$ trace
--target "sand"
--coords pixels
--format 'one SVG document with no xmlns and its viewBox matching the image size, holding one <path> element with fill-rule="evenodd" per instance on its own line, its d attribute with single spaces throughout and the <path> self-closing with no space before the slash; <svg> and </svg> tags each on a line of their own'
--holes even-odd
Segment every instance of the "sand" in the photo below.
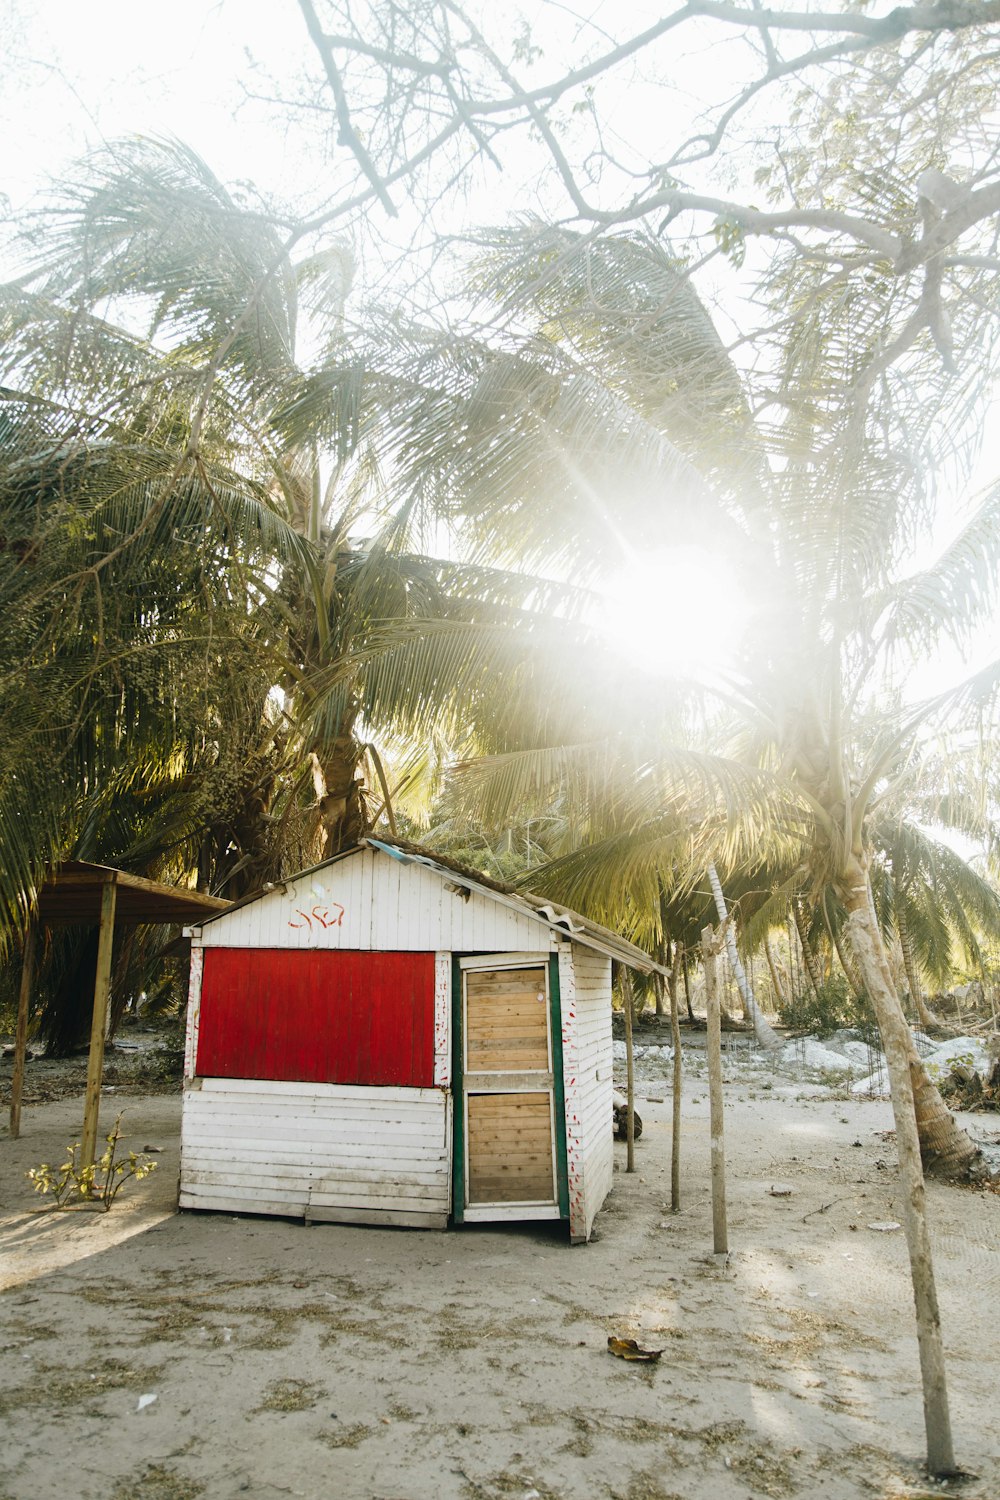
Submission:
<svg viewBox="0 0 1000 1500">
<path fill-rule="evenodd" d="M 0 1141 L 1 1500 L 186 1500 L 301 1496 L 337 1500 L 590 1500 L 747 1500 L 759 1497 L 914 1497 L 954 1492 L 980 1500 L 1000 1497 L 996 1314 L 1000 1292 L 1000 1195 L 930 1184 L 929 1199 L 958 1462 L 976 1478 L 934 1485 L 921 1474 L 924 1434 L 908 1264 L 902 1231 L 868 1228 L 900 1219 L 889 1104 L 755 1076 L 726 1084 L 730 1257 L 712 1255 L 707 1087 L 695 1076 L 686 1087 L 681 1212 L 669 1213 L 669 1102 L 640 1101 L 645 1127 L 632 1176 L 617 1145 L 615 1185 L 590 1246 L 571 1248 L 550 1228 L 474 1228 L 444 1233 L 380 1230 L 175 1212 L 180 1097 L 167 1094 L 105 1096 L 105 1125 L 121 1107 L 132 1147 L 161 1146 L 157 1173 L 126 1188 L 111 1214 L 49 1211 L 23 1177 L 28 1167 L 56 1159 L 80 1126 L 78 1098 L 26 1106 L 20 1141 Z M 609 1332 L 665 1351 L 657 1366 L 632 1366 L 607 1354 Z M 965 1117 L 978 1135 L 996 1135 L 996 1117 Z M 639 1091 L 663 1099 L 665 1087 L 647 1081 Z"/>
</svg>

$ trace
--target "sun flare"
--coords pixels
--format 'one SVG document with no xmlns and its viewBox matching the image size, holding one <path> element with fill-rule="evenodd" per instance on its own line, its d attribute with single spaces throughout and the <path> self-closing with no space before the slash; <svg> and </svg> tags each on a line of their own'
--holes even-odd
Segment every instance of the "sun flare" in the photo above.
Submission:
<svg viewBox="0 0 1000 1500">
<path fill-rule="evenodd" d="M 749 615 L 748 599 L 733 564 L 699 545 L 683 544 L 632 557 L 628 565 L 612 576 L 601 590 L 604 600 L 600 627 L 612 647 L 644 671 L 662 677 L 710 676 L 724 669 L 747 626 Z"/>
</svg>

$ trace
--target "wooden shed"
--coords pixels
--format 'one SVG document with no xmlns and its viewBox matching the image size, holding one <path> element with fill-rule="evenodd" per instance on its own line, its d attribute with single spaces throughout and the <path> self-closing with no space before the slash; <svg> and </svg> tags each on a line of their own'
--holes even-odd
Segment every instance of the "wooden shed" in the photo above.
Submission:
<svg viewBox="0 0 1000 1500">
<path fill-rule="evenodd" d="M 657 967 L 647 955 L 617 935 L 551 903 L 494 888 L 474 873 L 374 838 L 191 930 L 192 959 L 183 1110 L 180 1207 L 261 1213 L 346 1222 L 443 1228 L 449 1223 L 561 1218 L 574 1242 L 585 1241 L 612 1183 L 611 960 L 647 971 Z"/>
</svg>

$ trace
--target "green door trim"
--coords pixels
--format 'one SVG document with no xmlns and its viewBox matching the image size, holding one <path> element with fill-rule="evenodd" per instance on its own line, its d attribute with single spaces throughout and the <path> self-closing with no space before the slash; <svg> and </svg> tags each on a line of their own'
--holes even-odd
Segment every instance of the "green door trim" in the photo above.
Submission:
<svg viewBox="0 0 1000 1500">
<path fill-rule="evenodd" d="M 565 1106 L 565 1093 L 563 1071 L 561 996 L 559 973 L 559 955 L 555 953 L 549 956 L 550 1027 L 553 1070 L 553 1104 L 555 1123 L 557 1194 L 560 1217 L 566 1220 L 570 1218 Z"/>
<path fill-rule="evenodd" d="M 464 1223 L 465 1169 L 464 1072 L 463 1065 L 462 1002 L 462 971 L 460 961 L 464 955 L 452 954 L 452 1088 L 453 1110 L 452 1197 L 452 1217 L 455 1224 Z"/>
<path fill-rule="evenodd" d="M 481 955 L 452 953 L 452 1097 L 453 1119 L 452 1186 L 452 1220 L 456 1225 L 464 1222 L 466 1168 L 463 1012 L 463 972 L 460 960 Z M 555 1118 L 555 1146 L 557 1202 L 561 1220 L 570 1218 L 562 1042 L 561 1000 L 558 954 L 550 954 L 548 958 L 551 1051 L 553 1080 L 553 1110 Z M 497 960 L 503 960 L 504 954 L 496 954 Z"/>
</svg>

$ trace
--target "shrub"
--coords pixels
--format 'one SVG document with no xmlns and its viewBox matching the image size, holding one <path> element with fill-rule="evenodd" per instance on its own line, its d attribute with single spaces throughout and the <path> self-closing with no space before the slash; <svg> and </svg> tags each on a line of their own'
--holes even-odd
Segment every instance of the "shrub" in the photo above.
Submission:
<svg viewBox="0 0 1000 1500">
<path fill-rule="evenodd" d="M 779 1015 L 783 1025 L 794 1031 L 813 1034 L 820 1038 L 828 1037 L 841 1028 L 856 1025 L 856 1014 L 858 1003 L 846 980 L 842 976 L 833 975 L 816 991 L 806 987 L 779 1006 Z"/>
<path fill-rule="evenodd" d="M 74 1200 L 83 1200 L 105 1211 L 109 1211 L 122 1185 L 131 1178 L 141 1180 L 155 1170 L 157 1163 L 146 1155 L 129 1151 L 121 1161 L 116 1159 L 121 1136 L 122 1114 L 118 1114 L 112 1131 L 106 1136 L 107 1147 L 97 1162 L 86 1168 L 81 1167 L 78 1158 L 81 1143 L 75 1142 L 67 1148 L 67 1159 L 57 1169 L 45 1163 L 26 1174 L 39 1194 L 53 1193 L 56 1208 L 68 1207 Z"/>
</svg>

